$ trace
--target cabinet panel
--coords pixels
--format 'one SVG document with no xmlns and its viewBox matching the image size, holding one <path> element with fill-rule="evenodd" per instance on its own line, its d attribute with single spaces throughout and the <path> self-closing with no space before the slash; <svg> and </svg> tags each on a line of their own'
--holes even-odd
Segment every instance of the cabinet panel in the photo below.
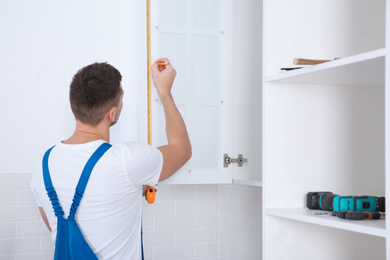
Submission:
<svg viewBox="0 0 390 260">
<path fill-rule="evenodd" d="M 232 169 L 223 167 L 223 153 L 231 153 L 231 144 L 232 122 L 230 117 L 232 108 L 231 60 L 232 30 L 231 22 L 232 10 L 231 2 L 218 0 L 210 1 L 181 0 L 179 4 L 174 1 L 158 0 L 151 2 L 152 10 L 152 60 L 162 57 L 168 57 L 178 73 L 173 86 L 172 94 L 186 124 L 193 147 L 193 155 L 191 160 L 177 173 L 164 183 L 224 183 L 232 181 Z M 166 144 L 165 123 L 163 109 L 155 89 L 153 89 L 152 113 L 153 117 L 152 125 L 153 145 L 158 146 Z M 175 20 L 166 17 L 176 16 Z"/>
<path fill-rule="evenodd" d="M 275 260 L 288 259 L 314 259 L 318 260 L 337 259 L 375 259 L 382 260 L 386 259 L 385 247 L 386 239 L 384 238 L 366 235 L 353 232 L 334 229 L 297 221 L 289 220 L 271 216 L 267 216 L 264 222 L 266 226 L 272 226 L 272 229 L 267 229 L 268 246 L 264 248 L 265 252 L 263 259 L 271 259 Z"/>
<path fill-rule="evenodd" d="M 233 63 L 233 112 L 232 116 L 233 122 L 233 153 L 231 156 L 237 157 L 239 153 L 249 160 L 240 168 L 236 164 L 232 164 L 234 183 L 240 183 L 261 186 L 262 178 L 262 137 L 263 133 L 262 128 L 262 113 L 263 109 L 262 94 L 262 44 L 263 40 L 262 35 L 262 19 L 261 15 L 263 6 L 263 1 L 255 0 L 233 0 Z"/>
<path fill-rule="evenodd" d="M 368 1 L 364 0 L 331 0 L 325 1 L 283 0 L 281 1 L 267 1 L 267 9 L 265 10 L 266 22 L 265 37 L 272 47 L 267 49 L 265 59 L 267 65 L 265 71 L 266 76 L 272 75 L 280 71 L 280 68 L 293 66 L 292 62 L 294 58 L 324 59 L 328 60 L 336 58 L 342 58 L 378 49 L 385 48 L 385 0 Z"/>
<path fill-rule="evenodd" d="M 339 194 L 350 195 L 369 194 L 383 197 L 385 191 L 384 180 L 384 109 L 383 88 L 358 87 L 316 85 L 290 85 L 270 84 L 266 86 L 267 114 L 265 119 L 267 140 L 265 150 L 267 157 L 266 171 L 267 189 L 266 201 L 268 207 L 304 207 L 304 197 L 307 192 L 328 190 Z"/>
<path fill-rule="evenodd" d="M 219 117 L 219 107 L 215 106 L 194 106 L 193 113 L 194 120 L 193 121 L 193 150 L 194 154 L 193 159 L 193 169 L 218 169 L 220 165 L 220 156 L 219 149 L 221 141 L 219 137 L 220 136 Z"/>
</svg>

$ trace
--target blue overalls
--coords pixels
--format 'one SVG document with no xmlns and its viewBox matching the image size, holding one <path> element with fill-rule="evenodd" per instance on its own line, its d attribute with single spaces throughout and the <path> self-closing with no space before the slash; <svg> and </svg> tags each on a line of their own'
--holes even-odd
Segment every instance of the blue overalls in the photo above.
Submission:
<svg viewBox="0 0 390 260">
<path fill-rule="evenodd" d="M 52 184 L 52 183 L 48 167 L 48 158 L 53 147 L 51 148 L 45 153 L 42 164 L 43 174 L 46 191 L 51 201 L 57 220 L 57 231 L 54 260 L 75 260 L 80 259 L 93 260 L 98 259 L 84 238 L 75 220 L 75 214 L 82 198 L 92 170 L 97 162 L 101 157 L 111 146 L 109 143 L 103 143 L 91 156 L 85 166 L 78 182 L 68 218 L 65 220 L 63 210 L 59 203 L 56 192 Z"/>
<path fill-rule="evenodd" d="M 48 160 L 50 153 L 54 146 L 49 149 L 45 154 L 43 158 L 42 165 L 44 181 L 46 190 L 52 204 L 57 220 L 57 232 L 55 250 L 54 260 L 96 260 L 98 259 L 84 238 L 75 219 L 76 212 L 82 198 L 91 173 L 95 165 L 98 161 L 111 146 L 109 143 L 102 143 L 99 147 L 92 155 L 87 162 L 83 170 L 76 188 L 76 190 L 70 210 L 69 218 L 65 220 L 63 210 L 59 203 L 57 195 L 52 183 L 48 167 Z M 141 229 L 141 245 L 142 259 L 144 259 L 142 226 Z"/>
</svg>

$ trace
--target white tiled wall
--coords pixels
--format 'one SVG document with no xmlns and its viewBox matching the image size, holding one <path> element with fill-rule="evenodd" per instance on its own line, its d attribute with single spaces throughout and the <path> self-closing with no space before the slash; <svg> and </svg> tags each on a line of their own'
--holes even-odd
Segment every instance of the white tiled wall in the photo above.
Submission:
<svg viewBox="0 0 390 260">
<path fill-rule="evenodd" d="M 154 204 L 144 204 L 144 237 L 145 255 L 146 259 L 218 259 L 219 255 L 219 189 L 218 185 L 169 185 L 157 187 L 158 191 L 156 195 L 156 200 Z"/>
<path fill-rule="evenodd" d="M 53 259 L 53 248 L 51 238 L 47 229 L 41 218 L 32 193 L 30 190 L 31 174 L 0 174 L 0 260 L 38 260 Z"/>
<path fill-rule="evenodd" d="M 216 259 L 220 260 L 261 259 L 261 188 L 236 185 L 159 185 L 156 197 L 156 202 L 150 205 L 145 202 L 143 216 L 145 259 L 151 260 L 168 259 L 194 259 L 199 260 Z M 53 251 L 51 239 L 48 231 L 41 219 L 30 189 L 31 174 L 0 174 L 0 260 L 38 260 L 53 259 Z"/>
<path fill-rule="evenodd" d="M 220 257 L 224 260 L 234 260 L 238 259 L 253 260 L 261 259 L 262 249 L 262 243 L 261 239 L 262 235 L 261 216 L 261 188 L 241 185 L 220 185 L 220 240 Z"/>
</svg>

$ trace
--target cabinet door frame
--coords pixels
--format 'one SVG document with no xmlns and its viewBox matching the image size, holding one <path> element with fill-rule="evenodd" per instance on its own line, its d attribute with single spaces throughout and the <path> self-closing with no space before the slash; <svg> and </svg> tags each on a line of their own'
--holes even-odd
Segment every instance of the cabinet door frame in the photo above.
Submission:
<svg viewBox="0 0 390 260">
<path fill-rule="evenodd" d="M 165 184 L 199 184 L 222 183 L 232 183 L 232 167 L 223 167 L 223 155 L 226 153 L 231 155 L 232 151 L 232 113 L 233 109 L 232 98 L 232 31 L 233 27 L 232 22 L 233 7 L 232 0 L 216 0 L 220 6 L 221 24 L 221 30 L 218 29 L 220 46 L 220 66 L 219 71 L 220 75 L 219 80 L 220 87 L 218 100 L 213 101 L 219 109 L 220 123 L 218 132 L 219 139 L 218 156 L 216 164 L 218 166 L 208 169 L 194 169 L 191 166 L 191 161 L 170 178 L 164 181 Z M 159 140 L 163 126 L 161 119 L 164 114 L 158 94 L 154 86 L 152 85 L 150 98 L 151 110 L 151 125 L 152 145 L 157 146 L 162 143 Z M 157 59 L 159 54 L 159 33 L 158 14 L 159 16 L 158 4 L 159 0 L 150 0 L 151 36 L 151 62 Z M 193 4 L 193 0 L 187 0 L 187 9 Z M 192 129 L 188 129 L 191 139 L 192 133 Z M 180 67 L 175 67 L 179 74 L 180 72 Z M 193 148 L 193 158 L 195 152 Z M 214 34 L 211 31 L 210 35 Z"/>
</svg>

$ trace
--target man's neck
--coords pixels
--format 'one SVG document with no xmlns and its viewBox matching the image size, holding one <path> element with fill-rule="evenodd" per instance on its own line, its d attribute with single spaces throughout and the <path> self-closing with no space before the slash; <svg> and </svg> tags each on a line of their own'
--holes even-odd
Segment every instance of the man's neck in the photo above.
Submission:
<svg viewBox="0 0 390 260">
<path fill-rule="evenodd" d="M 103 122 L 95 126 L 88 125 L 83 123 L 79 121 L 76 121 L 76 127 L 75 131 L 72 136 L 68 139 L 62 142 L 62 143 L 67 144 L 81 144 L 90 142 L 98 140 L 103 140 L 107 142 L 109 142 L 109 126 L 105 124 Z"/>
</svg>

